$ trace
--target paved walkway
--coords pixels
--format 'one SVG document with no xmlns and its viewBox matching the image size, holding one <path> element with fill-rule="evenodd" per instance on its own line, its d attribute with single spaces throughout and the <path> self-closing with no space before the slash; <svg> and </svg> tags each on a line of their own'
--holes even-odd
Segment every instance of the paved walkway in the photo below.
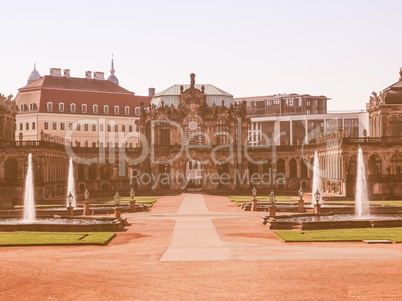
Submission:
<svg viewBox="0 0 402 301">
<path fill-rule="evenodd" d="M 89 301 L 130 300 L 306 300 L 313 301 L 330 300 L 402 300 L 402 290 L 399 285 L 402 267 L 402 244 L 382 245 L 369 245 L 362 243 L 282 243 L 260 220 L 261 212 L 245 212 L 222 196 L 184 194 L 177 196 L 162 196 L 149 212 L 123 213 L 132 225 L 124 232 L 119 232 L 108 246 L 85 246 L 9 247 L 0 248 L 0 300 L 14 301 L 59 300 Z"/>
<path fill-rule="evenodd" d="M 204 201 L 204 197 L 199 194 L 188 194 L 185 197 L 179 209 L 177 218 L 175 217 L 176 224 L 173 232 L 173 236 L 170 244 L 167 250 L 162 256 L 161 261 L 202 261 L 231 260 L 231 254 L 230 243 L 222 242 L 211 219 L 211 215 Z"/>
<path fill-rule="evenodd" d="M 203 194 L 186 194 L 177 213 L 152 214 L 148 215 L 137 215 L 136 218 L 145 219 L 172 219 L 176 221 L 171 241 L 166 251 L 161 257 L 160 261 L 218 261 L 239 260 L 243 261 L 258 260 L 316 260 L 335 259 L 339 260 L 362 259 L 402 259 L 401 245 L 390 245 L 386 248 L 380 245 L 370 246 L 359 243 L 283 243 L 278 239 L 272 239 L 265 243 L 244 243 L 239 239 L 235 242 L 222 241 L 213 220 L 218 221 L 222 219 L 236 219 L 239 231 L 243 226 L 241 219 L 258 218 L 265 214 L 261 212 L 210 212 L 207 208 Z M 266 232 L 271 232 L 263 225 Z"/>
</svg>

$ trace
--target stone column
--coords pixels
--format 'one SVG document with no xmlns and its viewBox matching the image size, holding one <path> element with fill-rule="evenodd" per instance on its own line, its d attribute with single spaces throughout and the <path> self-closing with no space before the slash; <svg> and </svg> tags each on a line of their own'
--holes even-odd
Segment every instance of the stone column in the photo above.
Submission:
<svg viewBox="0 0 402 301">
<path fill-rule="evenodd" d="M 114 217 L 117 218 L 121 218 L 121 207 L 115 207 L 114 210 Z"/>
<path fill-rule="evenodd" d="M 88 201 L 85 201 L 84 204 L 84 210 L 83 214 L 85 215 L 89 215 L 91 214 L 90 211 L 89 207 L 90 205 Z"/>
<path fill-rule="evenodd" d="M 252 202 L 251 211 L 257 211 L 257 204 L 258 200 L 255 198 L 253 198 Z"/>
</svg>

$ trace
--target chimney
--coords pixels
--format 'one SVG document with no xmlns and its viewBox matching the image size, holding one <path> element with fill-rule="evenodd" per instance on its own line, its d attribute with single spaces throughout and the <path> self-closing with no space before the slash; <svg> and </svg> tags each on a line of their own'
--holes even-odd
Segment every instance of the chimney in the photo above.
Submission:
<svg viewBox="0 0 402 301">
<path fill-rule="evenodd" d="M 94 79 L 97 80 L 104 80 L 104 72 L 94 72 Z"/>
<path fill-rule="evenodd" d="M 57 77 L 61 77 L 61 69 L 59 68 L 51 68 L 50 71 L 50 75 L 53 76 Z"/>
<path fill-rule="evenodd" d="M 155 88 L 151 88 L 147 89 L 149 90 L 149 97 L 153 97 L 155 94 Z"/>
<path fill-rule="evenodd" d="M 86 71 L 85 74 L 85 78 L 88 79 L 92 79 L 92 72 L 90 71 Z"/>
<path fill-rule="evenodd" d="M 70 77 L 70 69 L 64 69 L 64 77 Z"/>
</svg>

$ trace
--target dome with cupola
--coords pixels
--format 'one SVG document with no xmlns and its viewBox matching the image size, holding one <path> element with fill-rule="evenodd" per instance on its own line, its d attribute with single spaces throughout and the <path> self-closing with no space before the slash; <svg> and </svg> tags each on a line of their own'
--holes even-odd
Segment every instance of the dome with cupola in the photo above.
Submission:
<svg viewBox="0 0 402 301">
<path fill-rule="evenodd" d="M 40 74 L 39 73 L 36 69 L 36 64 L 34 64 L 34 69 L 31 73 L 27 80 L 27 85 L 28 85 L 37 80 L 41 78 Z"/>
</svg>

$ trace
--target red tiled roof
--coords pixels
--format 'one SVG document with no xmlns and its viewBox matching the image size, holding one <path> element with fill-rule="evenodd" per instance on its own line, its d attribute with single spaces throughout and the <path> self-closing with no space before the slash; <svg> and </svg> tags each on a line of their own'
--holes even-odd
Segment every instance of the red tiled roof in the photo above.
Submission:
<svg viewBox="0 0 402 301">
<path fill-rule="evenodd" d="M 45 76 L 36 81 L 20 89 L 15 99 L 17 105 L 24 103 L 29 107 L 29 103 L 35 103 L 40 112 L 47 112 L 47 102 L 53 103 L 53 112 L 59 113 L 59 103 L 64 103 L 64 110 L 63 114 L 84 114 L 111 115 L 115 116 L 113 106 L 119 106 L 119 116 L 125 116 L 124 107 L 130 107 L 130 116 L 135 116 L 134 108 L 140 106 L 141 101 L 147 107 L 153 97 L 143 96 L 137 96 L 133 93 L 107 80 L 96 80 L 80 78 L 72 78 Z M 109 105 L 109 114 L 103 114 L 103 105 Z M 93 113 L 92 106 L 94 104 L 98 105 L 98 113 Z M 75 112 L 70 112 L 70 104 L 76 104 Z M 82 104 L 87 104 L 87 113 L 82 112 Z"/>
<path fill-rule="evenodd" d="M 56 76 L 45 76 L 24 87 L 19 89 L 19 91 L 22 91 L 40 88 L 51 89 L 57 89 L 78 90 L 82 91 L 105 92 L 109 92 L 134 94 L 134 93 L 123 88 L 107 80 L 98 80 L 92 79 Z"/>
</svg>

